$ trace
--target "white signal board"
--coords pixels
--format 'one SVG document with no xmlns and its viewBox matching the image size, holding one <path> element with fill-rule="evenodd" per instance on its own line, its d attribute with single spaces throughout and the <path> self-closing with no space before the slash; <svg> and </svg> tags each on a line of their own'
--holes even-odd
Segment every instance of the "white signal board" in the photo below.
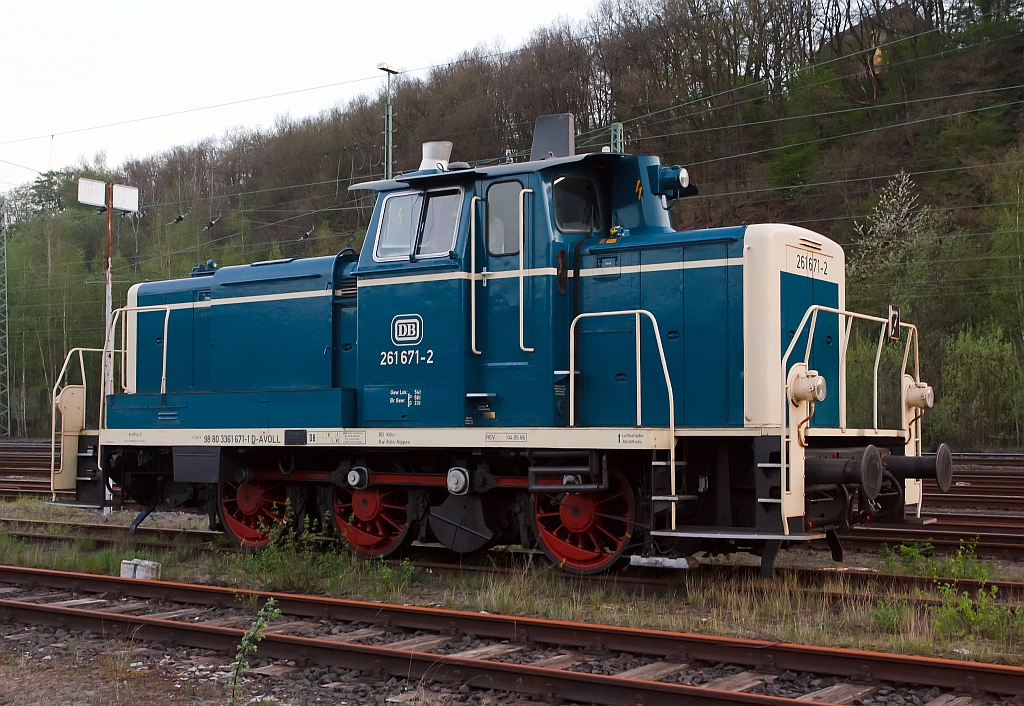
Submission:
<svg viewBox="0 0 1024 706">
<path fill-rule="evenodd" d="M 78 184 L 78 199 L 80 203 L 88 205 L 99 206 L 101 207 L 106 205 L 106 201 L 105 194 L 106 186 L 104 182 L 89 179 L 81 178 Z"/>
<path fill-rule="evenodd" d="M 106 183 L 96 180 L 81 178 L 78 185 L 78 201 L 83 204 L 102 207 L 106 205 Z M 115 209 L 126 211 L 138 211 L 139 197 L 138 188 L 116 184 L 113 187 L 113 205 Z"/>
</svg>

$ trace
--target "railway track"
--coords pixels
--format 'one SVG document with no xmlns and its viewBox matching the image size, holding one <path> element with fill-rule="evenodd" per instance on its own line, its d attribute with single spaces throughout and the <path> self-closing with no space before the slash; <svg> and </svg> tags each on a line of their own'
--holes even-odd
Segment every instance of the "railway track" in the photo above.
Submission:
<svg viewBox="0 0 1024 706">
<path fill-rule="evenodd" d="M 50 478 L 51 448 L 48 440 L 0 441 L 0 497 L 7 498 L 26 496 L 44 496 L 50 494 Z M 63 494 L 72 497 L 74 493 Z M 59 443 L 56 449 L 59 455 Z"/>
<path fill-rule="evenodd" d="M 127 540 L 137 546 L 166 551 L 173 551 L 186 546 L 198 549 L 231 549 L 224 534 L 216 531 L 151 527 L 139 526 L 132 535 L 128 526 L 119 525 L 39 520 L 0 517 L 0 525 L 8 536 L 40 543 L 58 543 L 62 542 L 87 543 L 97 547 L 115 547 L 123 545 Z"/>
<path fill-rule="evenodd" d="M 748 704 L 845 703 L 906 684 L 941 688 L 944 705 L 952 702 L 958 689 L 1001 697 L 1024 695 L 1024 668 L 1008 666 L 750 640 L 282 594 L 9 567 L 0 567 L 0 609 L 7 619 L 91 631 L 107 637 L 131 633 L 135 638 L 233 653 L 253 615 L 251 606 L 273 596 L 283 616 L 269 626 L 259 647 L 260 657 L 356 669 L 372 675 L 528 694 L 550 702 L 556 699 L 598 704 Z M 786 673 L 810 673 L 822 680 L 810 687 L 787 687 Z M 704 680 L 717 666 L 732 667 L 728 676 Z M 784 697 L 749 692 L 770 688 Z"/>
</svg>

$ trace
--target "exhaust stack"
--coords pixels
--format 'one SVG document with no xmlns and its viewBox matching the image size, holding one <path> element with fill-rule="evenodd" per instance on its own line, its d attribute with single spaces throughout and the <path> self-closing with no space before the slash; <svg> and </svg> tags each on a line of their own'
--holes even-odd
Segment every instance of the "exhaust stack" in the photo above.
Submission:
<svg viewBox="0 0 1024 706">
<path fill-rule="evenodd" d="M 449 141 L 433 141 L 422 143 L 422 160 L 418 170 L 430 170 L 447 171 L 453 148 L 453 143 Z"/>
</svg>

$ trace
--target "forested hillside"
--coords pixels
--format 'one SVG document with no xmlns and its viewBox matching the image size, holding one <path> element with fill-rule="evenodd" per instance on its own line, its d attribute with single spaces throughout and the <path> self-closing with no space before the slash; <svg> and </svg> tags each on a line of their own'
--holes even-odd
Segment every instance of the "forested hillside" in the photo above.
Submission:
<svg viewBox="0 0 1024 706">
<path fill-rule="evenodd" d="M 539 28 L 524 46 L 510 51 L 482 45 L 423 75 L 399 77 L 395 94 L 396 171 L 416 169 L 421 141 L 447 138 L 455 143 L 453 159 L 483 164 L 526 158 L 536 114 L 571 112 L 577 116 L 577 151 L 598 150 L 608 143 L 611 122 L 624 123 L 627 152 L 660 155 L 664 163 L 686 165 L 702 193 L 675 206 L 672 218 L 679 229 L 776 220 L 799 224 L 834 238 L 848 249 L 848 307 L 882 315 L 891 302 L 922 329 L 921 354 L 925 378 L 936 386 L 937 404 L 926 427 L 928 441 L 949 440 L 959 449 L 1024 445 L 1024 247 L 1020 229 L 1024 112 L 1024 2 L 1017 0 L 604 0 L 586 21 Z M 17 435 L 49 435 L 49 391 L 68 347 L 102 345 L 105 218 L 76 202 L 78 177 L 118 180 L 141 188 L 141 215 L 115 218 L 115 307 L 133 282 L 183 276 L 210 257 L 225 265 L 283 256 L 315 256 L 360 246 L 373 203 L 363 193 L 348 194 L 349 183 L 383 175 L 383 89 L 307 119 L 279 121 L 271 130 L 240 130 L 117 166 L 84 164 L 49 173 L 7 194 L 13 427 Z M 863 333 L 851 342 L 851 385 L 870 383 L 876 334 Z M 871 412 L 859 407 L 850 421 L 864 423 Z"/>
</svg>

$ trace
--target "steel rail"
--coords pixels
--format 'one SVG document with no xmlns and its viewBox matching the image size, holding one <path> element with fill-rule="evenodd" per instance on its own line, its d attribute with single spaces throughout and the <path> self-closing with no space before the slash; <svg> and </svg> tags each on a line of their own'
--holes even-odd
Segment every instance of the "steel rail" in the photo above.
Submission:
<svg viewBox="0 0 1024 706">
<path fill-rule="evenodd" d="M 695 660 L 744 664 L 756 667 L 818 672 L 834 675 L 982 691 L 997 694 L 1024 695 L 1024 668 L 1018 667 L 767 641 L 669 632 L 442 609 L 393 605 L 351 600 L 154 581 L 136 580 L 77 573 L 0 566 L 0 582 L 126 595 L 206 605 L 230 606 L 244 600 L 273 597 L 284 614 L 315 618 L 327 618 L 381 624 L 415 630 L 452 631 L 501 640 L 527 641 L 659 656 L 681 661 Z M 431 653 L 430 665 L 456 661 Z M 46 605 L 20 604 L 21 609 L 42 608 Z M 0 605 L 4 609 L 16 601 L 3 600 Z M 141 621 L 140 617 L 124 616 L 118 619 Z M 472 670 L 476 661 L 469 660 L 464 669 Z M 83 611 L 91 615 L 103 616 L 102 611 Z M 563 674 L 554 670 L 544 670 L 543 674 Z M 487 670 L 493 670 L 496 663 L 487 662 Z M 292 652 L 291 660 L 304 654 Z M 686 692 L 672 692 L 675 699 Z"/>
<path fill-rule="evenodd" d="M 9 529 L 22 527 L 35 529 L 52 528 L 68 531 L 81 531 L 85 533 L 84 537 L 92 536 L 113 537 L 118 538 L 129 533 L 130 529 L 128 525 L 101 524 L 0 517 L 0 526 Z M 217 541 L 227 537 L 222 532 L 216 531 L 183 528 L 137 527 L 134 533 L 134 538 L 145 538 L 186 540 L 192 543 L 203 543 Z"/>
<path fill-rule="evenodd" d="M 479 689 L 495 689 L 528 694 L 551 700 L 579 701 L 612 706 L 632 706 L 636 704 L 700 706 L 755 704 L 766 706 L 792 706 L 793 699 L 716 690 L 703 687 L 632 679 L 532 666 L 338 642 L 323 639 L 264 633 L 258 650 L 262 657 L 303 661 L 368 671 L 376 675 L 464 685 Z M 240 629 L 116 614 L 73 608 L 0 599 L 0 610 L 16 620 L 47 623 L 105 633 L 129 634 L 135 639 L 169 642 L 230 653 L 236 649 L 246 631 Z"/>
</svg>

